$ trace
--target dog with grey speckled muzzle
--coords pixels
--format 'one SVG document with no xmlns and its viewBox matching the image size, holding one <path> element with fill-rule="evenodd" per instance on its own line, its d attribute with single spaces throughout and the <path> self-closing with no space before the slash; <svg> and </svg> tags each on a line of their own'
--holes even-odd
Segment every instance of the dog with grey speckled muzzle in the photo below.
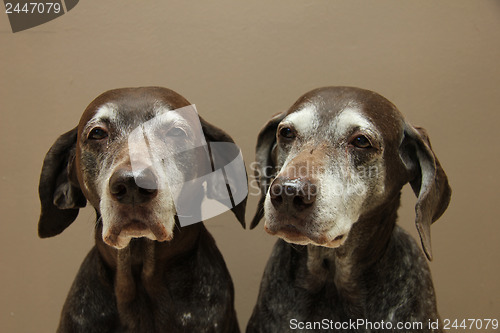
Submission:
<svg viewBox="0 0 500 333">
<path fill-rule="evenodd" d="M 59 137 L 46 155 L 40 178 L 39 191 L 41 203 L 41 214 L 38 227 L 40 238 L 51 237 L 63 232 L 76 218 L 80 209 L 89 201 L 96 211 L 95 234 L 95 245 L 84 260 L 70 290 L 61 314 L 58 332 L 218 332 L 235 333 L 239 331 L 234 305 L 234 290 L 232 281 L 223 258 L 210 234 L 201 222 L 182 226 L 180 214 L 169 181 L 174 179 L 180 184 L 197 181 L 213 170 L 208 167 L 216 165 L 217 158 L 232 160 L 240 149 L 215 155 L 213 146 L 211 152 L 212 160 L 208 160 L 206 148 L 211 144 L 234 144 L 230 136 L 194 113 L 176 111 L 191 105 L 184 97 L 169 89 L 157 87 L 115 89 L 101 94 L 86 108 L 77 127 Z M 204 188 L 200 183 L 185 194 L 191 208 L 201 211 Z M 245 199 L 231 208 L 243 226 L 246 197 L 246 174 L 243 167 L 244 185 L 242 189 Z M 147 132 L 142 145 L 130 139 L 137 129 Z M 224 192 L 206 185 L 206 191 L 215 199 Z M 199 145 L 203 141 L 209 145 Z"/>
<path fill-rule="evenodd" d="M 352 87 L 325 87 L 306 93 L 287 111 L 274 115 L 259 133 L 256 151 L 256 175 L 262 194 L 252 228 L 265 218 L 264 228 L 268 233 L 279 237 L 264 272 L 257 302 L 246 332 L 283 332 L 298 329 L 302 332 L 322 330 L 344 332 L 441 332 L 433 285 L 426 257 L 431 261 L 430 225 L 443 214 L 449 204 L 451 193 L 447 178 L 432 149 L 425 130 L 409 124 L 391 102 L 374 92 Z M 396 224 L 401 188 L 409 182 L 417 196 L 416 223 L 424 253 L 420 249 L 414 239 Z M 360 319 L 359 325 L 348 325 Z"/>
</svg>

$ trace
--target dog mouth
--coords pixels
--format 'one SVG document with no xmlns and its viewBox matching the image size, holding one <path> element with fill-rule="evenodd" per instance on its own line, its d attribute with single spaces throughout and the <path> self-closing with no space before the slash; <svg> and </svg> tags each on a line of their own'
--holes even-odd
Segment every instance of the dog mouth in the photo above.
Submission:
<svg viewBox="0 0 500 333">
<path fill-rule="evenodd" d="M 327 236 L 328 233 L 324 233 L 314 234 L 310 232 L 302 230 L 302 228 L 296 226 L 291 224 L 287 224 L 279 225 L 276 227 L 269 226 L 269 225 L 266 221 L 264 228 L 266 232 L 270 234 L 278 237 L 290 243 L 301 245 L 306 245 L 310 244 L 320 246 L 331 248 L 335 248 L 339 247 L 344 244 L 347 238 L 347 234 L 342 233 L 331 237 Z"/>
<path fill-rule="evenodd" d="M 173 234 L 168 232 L 163 224 L 158 222 L 148 223 L 142 220 L 134 218 L 124 224 L 123 223 L 115 224 L 106 230 L 103 229 L 103 241 L 108 245 L 118 249 L 123 249 L 128 245 L 133 238 L 147 238 L 154 241 L 171 241 Z"/>
<path fill-rule="evenodd" d="M 133 220 L 124 226 L 121 230 L 120 235 L 126 236 L 137 237 L 144 237 L 149 233 L 151 233 L 151 231 L 145 223 L 139 220 L 133 219 Z"/>
</svg>

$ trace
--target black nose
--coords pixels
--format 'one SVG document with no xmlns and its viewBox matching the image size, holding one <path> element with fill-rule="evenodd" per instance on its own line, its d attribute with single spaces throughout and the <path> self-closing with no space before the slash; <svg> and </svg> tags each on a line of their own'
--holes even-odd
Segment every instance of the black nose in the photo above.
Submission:
<svg viewBox="0 0 500 333">
<path fill-rule="evenodd" d="M 277 177 L 271 185 L 270 192 L 271 202 L 276 209 L 295 210 L 303 210 L 312 206 L 316 199 L 318 188 L 316 184 L 307 178 L 299 178 Z"/>
<path fill-rule="evenodd" d="M 111 196 L 117 201 L 123 204 L 140 204 L 145 203 L 153 199 L 157 194 L 157 178 L 154 173 L 149 167 L 142 170 L 133 172 L 133 171 L 122 167 L 114 172 L 109 181 L 109 185 Z"/>
</svg>

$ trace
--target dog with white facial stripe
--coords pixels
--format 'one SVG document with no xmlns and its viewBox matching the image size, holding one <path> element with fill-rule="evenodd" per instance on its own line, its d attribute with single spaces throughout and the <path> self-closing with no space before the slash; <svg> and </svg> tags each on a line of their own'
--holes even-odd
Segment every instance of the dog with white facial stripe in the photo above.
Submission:
<svg viewBox="0 0 500 333">
<path fill-rule="evenodd" d="M 316 323 L 326 319 L 339 323 L 361 319 L 373 323 L 386 323 L 383 330 L 367 326 L 356 327 L 356 332 L 442 332 L 434 323 L 439 320 L 431 276 L 426 258 L 431 260 L 430 225 L 443 214 L 449 204 L 451 193 L 447 178 L 432 149 L 425 130 L 409 124 L 392 103 L 374 92 L 352 87 L 325 87 L 306 93 L 287 111 L 273 116 L 259 133 L 256 151 L 257 168 L 255 172 L 262 194 L 251 228 L 265 218 L 264 230 L 279 237 L 264 272 L 257 303 L 247 327 L 247 332 L 286 332 L 292 329 L 291 323 Z M 424 252 L 408 234 L 396 224 L 401 189 L 408 182 L 417 196 L 415 220 Z M 327 331 L 352 332 L 352 326 L 333 325 L 326 327 Z M 400 322 L 414 324 L 409 331 L 396 326 Z M 305 325 L 303 332 L 314 332 Z"/>
<path fill-rule="evenodd" d="M 59 137 L 47 154 L 42 169 L 39 188 L 41 211 L 38 234 L 43 238 L 58 235 L 75 220 L 79 211 L 88 201 L 96 210 L 95 245 L 85 259 L 70 290 L 61 315 L 58 332 L 239 332 L 234 305 L 234 291 L 232 281 L 222 256 L 213 239 L 202 223 L 181 226 L 173 190 L 177 185 L 191 182 L 188 193 L 184 193 L 193 212 L 200 210 L 203 190 L 211 191 L 210 196 L 216 198 L 221 192 L 195 181 L 212 171 L 206 148 L 212 143 L 235 143 L 225 132 L 198 117 L 197 112 L 189 112 L 190 102 L 170 89 L 156 87 L 113 89 L 100 95 L 85 110 L 77 127 Z M 246 198 L 231 209 L 243 225 Z M 222 154 L 224 159 L 231 160 L 235 157 Z M 212 147 L 212 159 L 216 156 Z"/>
</svg>

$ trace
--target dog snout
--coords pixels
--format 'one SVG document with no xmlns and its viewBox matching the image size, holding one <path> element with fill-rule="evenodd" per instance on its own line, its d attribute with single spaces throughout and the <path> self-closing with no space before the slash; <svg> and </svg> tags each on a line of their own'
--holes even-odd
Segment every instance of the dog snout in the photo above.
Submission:
<svg viewBox="0 0 500 333">
<path fill-rule="evenodd" d="M 310 207 L 313 205 L 316 199 L 318 188 L 317 184 L 312 180 L 308 178 L 299 178 L 277 177 L 273 182 L 270 188 L 270 194 L 271 202 L 276 209 L 292 210 L 301 211 Z"/>
<path fill-rule="evenodd" d="M 142 204 L 150 201 L 158 194 L 158 182 L 155 174 L 149 167 L 139 171 L 134 171 L 124 168 L 122 168 L 115 171 L 111 177 L 109 183 L 110 192 L 113 199 L 123 204 Z"/>
</svg>

